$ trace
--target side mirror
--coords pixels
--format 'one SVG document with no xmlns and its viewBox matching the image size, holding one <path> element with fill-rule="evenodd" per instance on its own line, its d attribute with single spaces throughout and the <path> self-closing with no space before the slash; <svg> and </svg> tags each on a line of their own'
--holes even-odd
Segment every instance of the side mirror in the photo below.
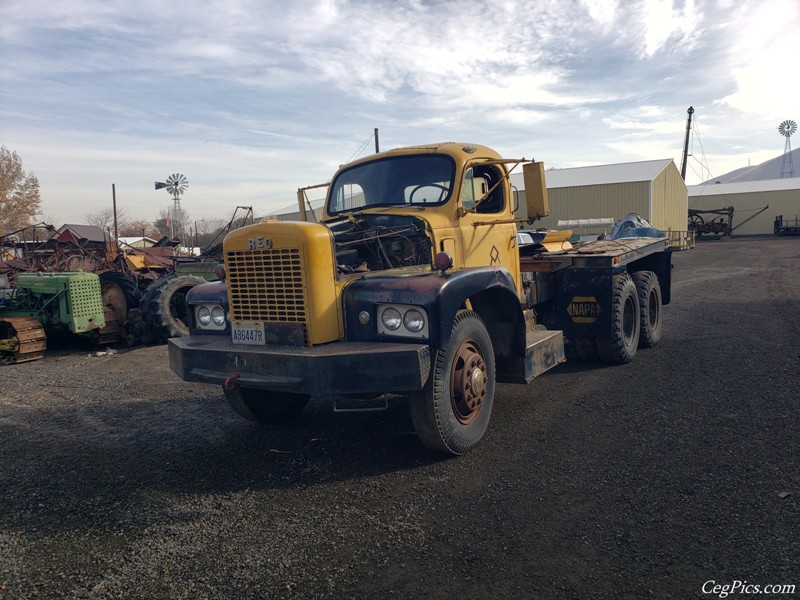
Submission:
<svg viewBox="0 0 800 600">
<path fill-rule="evenodd" d="M 525 190 L 527 213 L 528 219 L 535 219 L 547 216 L 549 215 L 549 205 L 545 180 L 544 164 L 541 162 L 534 162 L 523 164 L 523 175 Z"/>
</svg>

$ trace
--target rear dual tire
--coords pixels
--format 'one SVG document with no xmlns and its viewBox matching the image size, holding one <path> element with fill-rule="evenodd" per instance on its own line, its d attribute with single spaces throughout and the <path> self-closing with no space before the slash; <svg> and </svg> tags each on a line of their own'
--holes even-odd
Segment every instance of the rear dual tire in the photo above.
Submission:
<svg viewBox="0 0 800 600">
<path fill-rule="evenodd" d="M 651 271 L 639 271 L 632 274 L 623 273 L 612 278 L 611 325 L 609 335 L 603 338 L 581 337 L 569 337 L 568 350 L 570 358 L 589 362 L 598 360 L 613 364 L 626 364 L 634 358 L 638 348 L 648 348 L 657 344 L 662 336 L 662 296 L 657 275 Z"/>
<path fill-rule="evenodd" d="M 633 273 L 632 278 L 636 286 L 640 308 L 640 327 L 639 348 L 648 348 L 656 345 L 661 338 L 662 326 L 662 296 L 657 275 L 651 271 L 640 271 Z"/>
<path fill-rule="evenodd" d="M 639 297 L 635 283 L 628 273 L 613 276 L 612 283 L 611 322 L 610 335 L 596 340 L 598 355 L 601 361 L 613 364 L 625 364 L 630 362 L 635 356 L 639 344 L 641 321 Z"/>
</svg>

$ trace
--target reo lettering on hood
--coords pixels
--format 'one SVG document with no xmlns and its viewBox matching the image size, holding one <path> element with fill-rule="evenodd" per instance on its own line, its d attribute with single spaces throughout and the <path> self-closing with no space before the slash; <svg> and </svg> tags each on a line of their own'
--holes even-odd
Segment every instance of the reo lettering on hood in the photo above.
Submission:
<svg viewBox="0 0 800 600">
<path fill-rule="evenodd" d="M 255 237 L 257 238 L 247 239 L 248 249 L 252 250 L 255 249 L 271 249 L 273 244 L 271 239 L 269 238 Z"/>
</svg>

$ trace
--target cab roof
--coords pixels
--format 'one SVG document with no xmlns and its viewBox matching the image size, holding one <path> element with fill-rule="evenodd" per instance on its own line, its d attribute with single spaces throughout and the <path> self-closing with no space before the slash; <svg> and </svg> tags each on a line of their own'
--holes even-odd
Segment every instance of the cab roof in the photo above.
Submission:
<svg viewBox="0 0 800 600">
<path fill-rule="evenodd" d="M 377 159 L 399 155 L 427 153 L 444 154 L 448 155 L 455 159 L 458 164 L 477 158 L 501 159 L 501 157 L 496 151 L 486 146 L 470 143 L 448 142 L 435 143 L 396 148 L 368 156 L 341 166 L 340 170 L 362 163 L 372 161 Z"/>
</svg>

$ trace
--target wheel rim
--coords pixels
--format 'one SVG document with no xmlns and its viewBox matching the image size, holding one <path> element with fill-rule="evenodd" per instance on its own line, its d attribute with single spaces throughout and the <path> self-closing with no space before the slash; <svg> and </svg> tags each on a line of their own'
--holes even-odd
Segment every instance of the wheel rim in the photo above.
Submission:
<svg viewBox="0 0 800 600">
<path fill-rule="evenodd" d="M 454 358 L 451 379 L 451 403 L 453 412 L 458 421 L 465 425 L 472 423 L 478 416 L 482 408 L 487 391 L 487 366 L 481 351 L 477 344 L 470 340 L 466 340 L 459 348 Z"/>
<path fill-rule="evenodd" d="M 101 293 L 104 306 L 110 308 L 114 313 L 117 319 L 121 321 L 125 319 L 127 315 L 127 301 L 124 292 L 116 283 L 110 282 L 104 282 L 101 287 Z"/>
<path fill-rule="evenodd" d="M 623 313 L 623 334 L 626 345 L 631 345 L 633 341 L 634 335 L 636 328 L 634 298 L 628 297 L 625 302 Z"/>
</svg>

